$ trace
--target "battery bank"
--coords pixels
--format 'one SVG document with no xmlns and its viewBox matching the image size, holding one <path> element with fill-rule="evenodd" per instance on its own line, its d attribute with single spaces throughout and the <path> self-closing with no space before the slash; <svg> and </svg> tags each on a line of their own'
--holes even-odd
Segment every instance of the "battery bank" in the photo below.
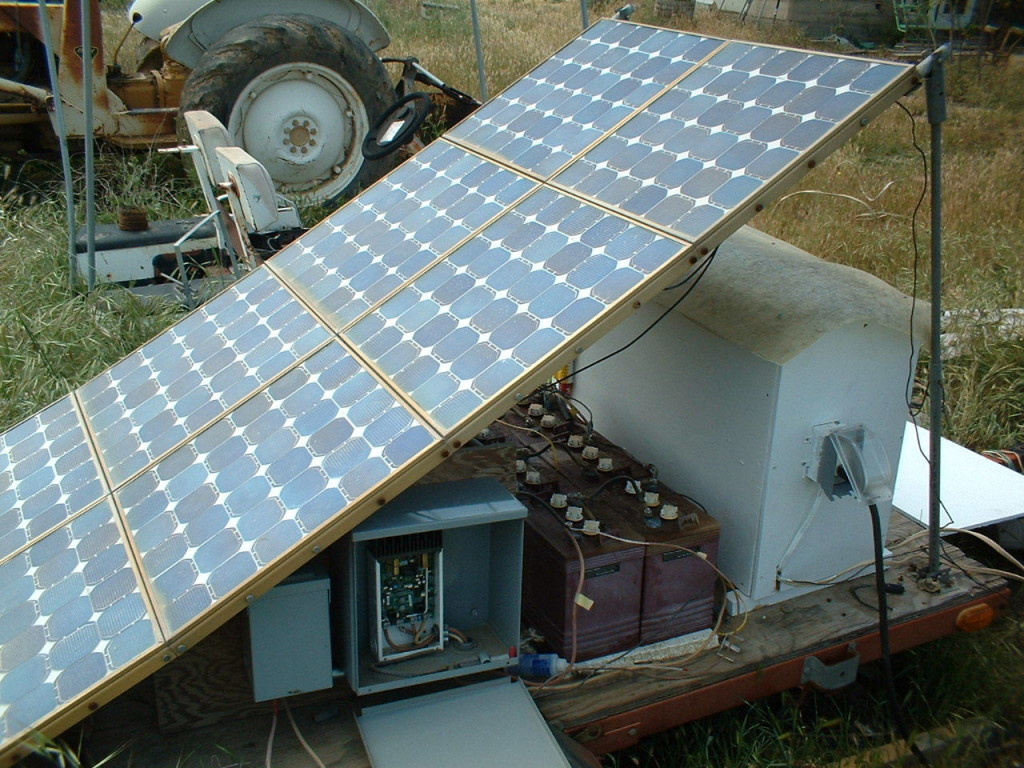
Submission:
<svg viewBox="0 0 1024 768">
<path fill-rule="evenodd" d="M 629 537 L 649 543 L 644 552 L 643 585 L 640 612 L 640 644 L 645 645 L 711 627 L 714 622 L 714 611 L 716 572 L 713 566 L 717 561 L 719 538 L 719 523 L 694 505 L 669 493 L 662 493 L 663 500 L 679 506 L 681 517 L 673 520 L 658 520 L 659 528 L 648 527 L 643 520 L 630 520 L 635 535 Z M 609 523 L 626 529 L 626 521 L 622 520 L 614 511 L 605 514 Z"/>
<path fill-rule="evenodd" d="M 658 480 L 655 467 L 643 464 L 595 432 L 572 444 L 564 430 L 549 430 L 546 448 L 531 445 L 520 465 L 521 498 L 529 509 L 524 544 L 523 619 L 543 634 L 554 651 L 569 659 L 573 652 L 572 639 L 576 639 L 576 660 L 585 660 L 709 628 L 713 626 L 719 525 L 702 507 Z M 518 424 L 538 435 L 536 424 L 524 419 L 521 408 L 510 412 L 499 429 Z M 581 569 L 574 539 L 581 549 L 584 566 L 583 606 L 573 606 Z M 598 523 L 602 536 L 581 534 L 582 516 Z M 563 518 L 573 505 L 579 510 L 574 522 Z M 549 483 L 537 491 L 538 477 Z M 585 445 L 598 446 L 587 454 Z M 553 501 L 560 494 L 561 509 Z M 523 443 L 522 432 L 513 436 Z"/>
<path fill-rule="evenodd" d="M 544 635 L 552 650 L 567 659 L 572 657 L 575 637 L 575 658 L 579 661 L 633 648 L 640 643 L 640 612 L 645 559 L 644 547 L 573 532 L 541 505 L 528 505 L 530 512 L 524 529 L 523 620 Z M 576 539 L 583 556 L 584 582 L 580 602 L 576 601 L 580 570 L 580 559 L 571 538 Z"/>
</svg>

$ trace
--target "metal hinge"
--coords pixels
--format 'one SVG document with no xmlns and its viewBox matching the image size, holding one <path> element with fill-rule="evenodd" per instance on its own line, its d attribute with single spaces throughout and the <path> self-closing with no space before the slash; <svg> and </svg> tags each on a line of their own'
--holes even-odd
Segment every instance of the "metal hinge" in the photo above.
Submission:
<svg viewBox="0 0 1024 768">
<path fill-rule="evenodd" d="M 801 678 L 801 685 L 810 685 L 822 690 L 831 691 L 840 689 L 854 682 L 859 668 L 860 657 L 856 650 L 856 644 L 851 642 L 848 648 L 850 657 L 830 665 L 825 663 L 813 656 L 809 656 L 805 659 Z"/>
</svg>

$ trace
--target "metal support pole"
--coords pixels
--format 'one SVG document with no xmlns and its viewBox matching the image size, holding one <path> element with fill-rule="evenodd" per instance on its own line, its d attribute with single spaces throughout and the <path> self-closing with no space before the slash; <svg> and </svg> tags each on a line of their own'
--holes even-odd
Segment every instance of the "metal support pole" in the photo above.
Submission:
<svg viewBox="0 0 1024 768">
<path fill-rule="evenodd" d="M 470 0 L 471 16 L 477 62 L 481 99 L 484 103 L 489 99 L 486 76 L 481 33 L 478 9 L 477 0 Z"/>
<path fill-rule="evenodd" d="M 585 31 L 590 27 L 589 17 L 588 0 L 580 0 L 582 29 Z"/>
<path fill-rule="evenodd" d="M 91 0 L 80 0 L 82 17 L 82 47 L 83 69 L 85 166 L 87 262 L 86 280 L 88 292 L 94 290 L 96 282 L 95 237 L 95 181 L 93 123 L 94 119 L 93 102 L 94 77 L 93 77 Z"/>
<path fill-rule="evenodd" d="M 40 21 L 46 55 L 48 72 L 53 99 L 54 121 L 60 150 L 66 202 L 66 218 L 69 241 L 68 247 L 69 269 L 69 286 L 75 289 L 79 277 L 77 267 L 76 241 L 77 233 L 73 181 L 67 137 L 67 131 L 63 103 L 60 92 L 56 60 L 54 50 L 52 30 L 46 0 L 38 0 Z"/>
<path fill-rule="evenodd" d="M 946 119 L 944 62 L 950 55 L 949 45 L 941 47 L 933 56 L 934 61 L 925 83 L 928 119 L 931 129 L 931 236 L 930 240 L 931 262 L 931 320 L 929 382 L 930 461 L 929 468 L 929 575 L 935 577 L 940 571 L 941 544 L 939 531 L 941 527 L 941 497 L 940 493 L 942 420 L 944 399 L 941 342 L 941 306 L 942 274 L 941 270 L 942 184 L 941 156 L 942 148 L 942 124 Z"/>
</svg>

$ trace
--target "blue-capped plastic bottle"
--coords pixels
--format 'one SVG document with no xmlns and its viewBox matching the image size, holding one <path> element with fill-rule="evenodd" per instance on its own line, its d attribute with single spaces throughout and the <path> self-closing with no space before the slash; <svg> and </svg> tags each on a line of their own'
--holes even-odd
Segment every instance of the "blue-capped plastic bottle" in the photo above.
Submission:
<svg viewBox="0 0 1024 768">
<path fill-rule="evenodd" d="M 524 654 L 519 656 L 517 663 L 510 668 L 511 672 L 525 678 L 543 680 L 553 677 L 567 670 L 569 666 L 568 661 L 553 653 L 544 653 L 542 654 Z"/>
</svg>

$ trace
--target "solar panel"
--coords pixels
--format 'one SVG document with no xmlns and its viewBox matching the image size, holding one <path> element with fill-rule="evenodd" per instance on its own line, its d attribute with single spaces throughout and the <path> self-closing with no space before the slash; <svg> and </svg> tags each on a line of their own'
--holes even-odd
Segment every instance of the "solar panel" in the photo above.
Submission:
<svg viewBox="0 0 1024 768">
<path fill-rule="evenodd" d="M 447 257 L 415 279 L 346 332 L 347 337 L 446 431 L 454 428 L 555 351 L 643 281 L 666 266 L 686 245 L 549 189 L 542 189 L 508 211 Z"/>
<path fill-rule="evenodd" d="M 421 152 L 272 259 L 272 268 L 297 294 L 336 328 L 344 327 L 439 258 L 537 186 L 535 182 L 440 140 Z"/>
<path fill-rule="evenodd" d="M 790 167 L 878 94 L 907 74 L 906 66 L 731 42 L 702 65 L 579 158 L 555 178 L 555 184 L 694 241 Z"/>
<path fill-rule="evenodd" d="M 57 730 L 83 715 L 98 690 L 106 700 L 209 632 L 423 474 L 582 348 L 656 293 L 678 280 L 760 204 L 914 84 L 914 67 L 713 39 L 621 22 L 602 21 L 466 121 L 325 220 L 257 271 L 74 393 L 0 436 L 0 755 L 13 750 L 30 729 Z"/>
<path fill-rule="evenodd" d="M 99 501 L 106 491 L 72 398 L 65 397 L 0 436 L 0 562 Z"/>
<path fill-rule="evenodd" d="M 260 269 L 241 280 L 201 308 L 81 388 L 81 401 L 112 484 L 119 486 L 285 370 L 328 339 L 328 334 L 270 273 Z"/>
<path fill-rule="evenodd" d="M 439 439 L 338 344 L 332 342 L 116 492 L 163 624 L 169 633 L 177 633 L 213 605 L 228 596 L 327 522 L 340 514 Z"/>
<path fill-rule="evenodd" d="M 163 642 L 151 617 L 110 501 L 96 506 L 34 543 L 0 565 L 0 662 L 2 698 L 0 705 L 0 738 L 7 742 L 117 672 L 127 668 L 139 657 L 159 649 Z"/>
<path fill-rule="evenodd" d="M 471 146 L 499 160 L 542 177 L 548 177 L 707 56 L 723 45 L 724 40 L 601 20 L 582 35 L 481 108 L 446 135 L 453 141 Z"/>
</svg>

